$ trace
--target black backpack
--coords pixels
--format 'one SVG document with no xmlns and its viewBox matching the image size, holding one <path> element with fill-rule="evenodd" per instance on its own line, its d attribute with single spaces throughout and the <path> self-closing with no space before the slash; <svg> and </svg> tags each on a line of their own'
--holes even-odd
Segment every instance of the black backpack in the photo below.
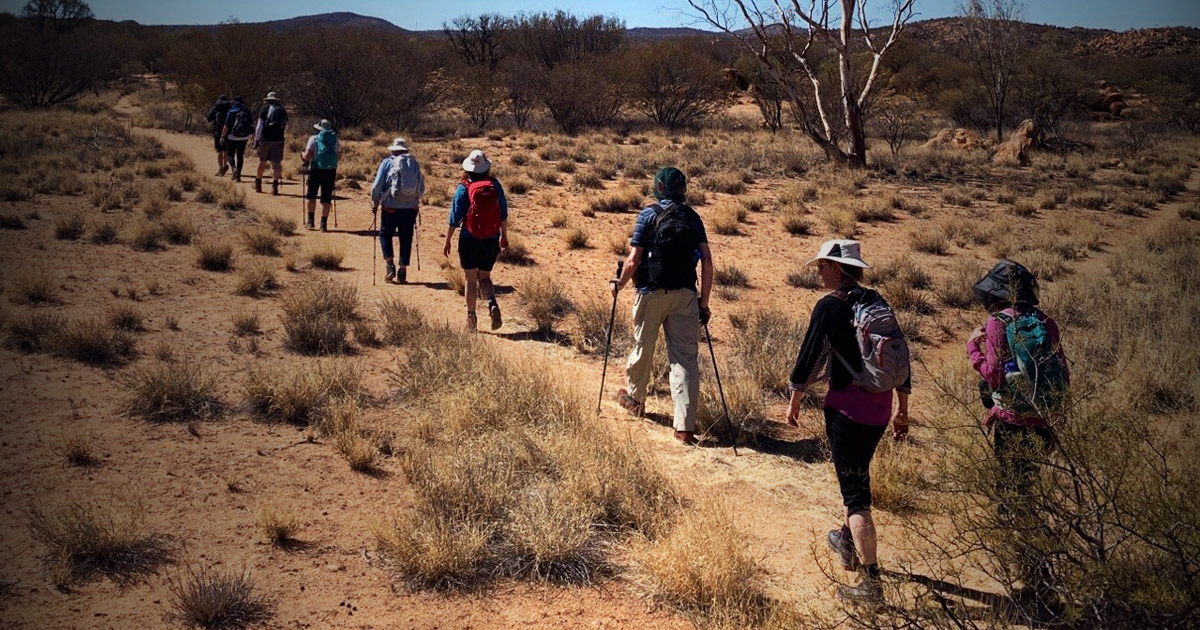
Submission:
<svg viewBox="0 0 1200 630">
<path fill-rule="evenodd" d="M 243 107 L 235 112 L 232 126 L 231 127 L 231 135 L 239 137 L 248 137 L 254 133 L 254 126 L 251 115 L 248 109 Z"/>
<path fill-rule="evenodd" d="M 231 104 L 218 102 L 209 113 L 208 120 L 213 126 L 213 130 L 214 134 L 220 133 L 224 125 L 228 113 L 231 108 Z"/>
<path fill-rule="evenodd" d="M 286 112 L 282 106 L 273 104 L 268 107 L 265 123 L 265 127 L 274 130 L 282 130 L 282 126 L 286 122 L 287 118 Z"/>
<path fill-rule="evenodd" d="M 694 289 L 696 281 L 696 260 L 695 253 L 700 244 L 699 235 L 690 216 L 695 211 L 683 204 L 674 204 L 668 210 L 655 203 L 655 217 L 650 227 L 645 262 L 637 270 L 639 286 L 653 286 L 660 289 L 673 290 L 684 288 Z"/>
</svg>

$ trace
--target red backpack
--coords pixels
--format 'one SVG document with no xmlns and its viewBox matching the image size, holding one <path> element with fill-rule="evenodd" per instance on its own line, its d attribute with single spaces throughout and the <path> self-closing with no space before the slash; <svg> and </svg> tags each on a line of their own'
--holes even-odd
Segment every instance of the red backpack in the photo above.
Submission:
<svg viewBox="0 0 1200 630">
<path fill-rule="evenodd" d="M 469 207 L 465 221 L 465 225 L 472 238 L 492 238 L 500 232 L 502 222 L 499 201 L 499 189 L 494 179 L 489 178 L 480 181 L 466 182 Z"/>
</svg>

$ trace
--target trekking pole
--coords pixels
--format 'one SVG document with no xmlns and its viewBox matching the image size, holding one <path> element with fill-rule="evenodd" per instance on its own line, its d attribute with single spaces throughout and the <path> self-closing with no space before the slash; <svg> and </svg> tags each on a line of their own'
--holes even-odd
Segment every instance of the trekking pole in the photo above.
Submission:
<svg viewBox="0 0 1200 630">
<path fill-rule="evenodd" d="M 416 224 L 416 228 L 414 236 L 414 241 L 416 260 L 416 265 L 417 271 L 420 271 L 420 258 L 419 253 L 420 231 L 420 214 L 418 209 Z"/>
<path fill-rule="evenodd" d="M 617 303 L 617 296 L 614 295 L 613 302 L 607 334 L 601 384 L 597 407 L 597 413 L 600 414 L 603 397 L 607 366 L 613 330 L 615 323 L 615 315 Z M 622 275 L 624 260 L 618 261 L 615 279 L 619 282 Z"/>
<path fill-rule="evenodd" d="M 373 261 L 372 268 L 372 286 L 376 286 L 377 249 L 379 245 L 378 240 L 378 234 L 376 224 L 378 216 L 374 211 L 373 214 L 373 220 L 371 225 L 371 229 L 373 242 L 371 246 L 373 254 L 372 257 Z"/>
<path fill-rule="evenodd" d="M 337 208 L 336 197 L 332 197 L 333 212 L 335 227 L 336 228 L 338 227 L 337 214 Z"/>
<path fill-rule="evenodd" d="M 729 426 L 734 432 L 732 444 L 734 455 L 738 456 L 737 447 L 737 442 L 741 433 L 740 428 L 733 424 L 732 420 L 729 413 L 719 374 L 717 363 L 707 323 L 704 326 L 705 336 L 712 360 L 715 378 L 717 383 L 719 393 L 723 407 L 725 418 Z"/>
</svg>

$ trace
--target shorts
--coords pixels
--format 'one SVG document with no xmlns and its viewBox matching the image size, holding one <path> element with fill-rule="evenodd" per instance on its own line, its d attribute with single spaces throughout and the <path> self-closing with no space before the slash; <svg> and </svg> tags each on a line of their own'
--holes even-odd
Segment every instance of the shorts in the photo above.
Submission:
<svg viewBox="0 0 1200 630">
<path fill-rule="evenodd" d="M 461 232 L 458 249 L 460 265 L 463 270 L 478 270 L 486 272 L 491 272 L 500 253 L 499 238 L 478 239 Z"/>
<path fill-rule="evenodd" d="M 325 205 L 332 203 L 333 192 L 336 175 L 336 169 L 324 169 L 312 168 L 309 173 L 307 179 L 307 190 L 304 198 L 311 200 L 317 198 L 317 191 L 320 190 L 320 195 L 321 203 Z"/>
<path fill-rule="evenodd" d="M 225 143 L 222 139 L 221 134 L 214 134 L 213 137 L 214 146 L 214 150 L 218 152 L 225 152 Z"/>
<path fill-rule="evenodd" d="M 872 503 L 869 470 L 876 448 L 888 425 L 869 425 L 856 422 L 830 407 L 824 407 L 827 436 L 829 440 L 832 458 L 844 505 L 847 509 L 848 514 L 869 511 Z"/>
<path fill-rule="evenodd" d="M 284 141 L 260 141 L 257 154 L 260 160 L 275 163 L 281 163 L 283 159 L 284 145 Z"/>
</svg>

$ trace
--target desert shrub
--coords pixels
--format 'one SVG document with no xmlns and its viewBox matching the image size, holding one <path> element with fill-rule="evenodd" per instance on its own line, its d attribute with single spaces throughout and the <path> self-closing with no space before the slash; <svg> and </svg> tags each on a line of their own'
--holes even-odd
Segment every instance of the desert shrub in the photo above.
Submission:
<svg viewBox="0 0 1200 630">
<path fill-rule="evenodd" d="M 1068 202 L 1071 206 L 1094 210 L 1102 210 L 1108 202 L 1108 196 L 1103 190 L 1080 190 L 1073 194 L 1068 198 Z"/>
<path fill-rule="evenodd" d="M 142 219 L 133 222 L 128 239 L 129 245 L 137 250 L 146 252 L 159 250 L 164 248 L 164 235 L 160 224 Z"/>
<path fill-rule="evenodd" d="M 505 192 L 520 195 L 526 194 L 533 187 L 533 183 L 529 178 L 519 175 L 507 179 L 504 184 Z"/>
<path fill-rule="evenodd" d="M 798 348 L 802 339 L 803 329 L 798 323 L 790 321 L 782 312 L 765 309 L 757 309 L 743 316 L 732 346 L 732 364 L 755 383 L 760 391 L 782 396 L 787 394 L 788 379 L 795 356 L 791 352 Z"/>
<path fill-rule="evenodd" d="M 346 431 L 335 435 L 335 448 L 347 463 L 353 471 L 363 473 L 374 473 L 377 469 L 379 450 L 373 442 L 358 431 Z"/>
<path fill-rule="evenodd" d="M 222 404 L 217 394 L 217 380 L 199 363 L 184 362 L 170 363 L 159 362 L 137 367 L 122 379 L 128 395 L 124 407 L 126 412 L 154 422 L 190 421 L 210 417 L 220 412 Z"/>
<path fill-rule="evenodd" d="M 574 178 L 574 184 L 579 187 L 585 189 L 603 189 L 603 180 L 594 170 L 577 174 Z"/>
<path fill-rule="evenodd" d="M 1015 204 L 1020 195 L 1014 188 L 1005 186 L 996 192 L 996 202 L 1003 205 L 1010 205 Z"/>
<path fill-rule="evenodd" d="M 587 231 L 581 228 L 566 229 L 560 234 L 560 238 L 565 242 L 569 250 L 588 248 L 589 238 Z"/>
<path fill-rule="evenodd" d="M 300 521 L 292 506 L 279 501 L 269 501 L 261 505 L 256 515 L 256 526 L 266 542 L 276 546 L 284 547 L 295 540 L 295 536 L 300 526 Z"/>
<path fill-rule="evenodd" d="M 745 192 L 746 188 L 742 175 L 738 172 L 725 172 L 713 173 L 705 176 L 703 180 L 703 187 L 709 191 L 735 195 L 739 195 Z"/>
<path fill-rule="evenodd" d="M 498 260 L 507 264 L 522 266 L 533 265 L 534 261 L 530 255 L 530 251 L 521 238 L 510 232 L 508 239 L 508 247 L 499 254 Z"/>
<path fill-rule="evenodd" d="M 941 303 L 947 306 L 957 308 L 970 308 L 975 302 L 973 285 L 984 274 L 978 265 L 972 261 L 966 260 L 958 260 L 951 266 L 949 276 L 946 281 L 938 284 L 935 289 L 935 293 Z"/>
<path fill-rule="evenodd" d="M 970 190 L 963 187 L 957 187 L 944 190 L 941 195 L 942 199 L 946 204 L 966 208 L 973 206 L 974 196 Z"/>
<path fill-rule="evenodd" d="M 1194 204 L 1191 206 L 1179 208 L 1178 214 L 1181 219 L 1190 220 L 1200 220 L 1200 204 Z"/>
<path fill-rule="evenodd" d="M 883 262 L 866 271 L 865 279 L 869 284 L 880 285 L 900 284 L 915 289 L 929 289 L 933 283 L 932 277 L 927 272 L 907 255 Z"/>
<path fill-rule="evenodd" d="M 172 244 L 182 245 L 190 243 L 198 231 L 191 216 L 177 210 L 173 210 L 163 215 L 157 223 L 162 237 Z"/>
<path fill-rule="evenodd" d="M 1053 209 L 1067 201 L 1068 195 L 1067 191 L 1062 189 L 1042 189 L 1035 194 L 1034 201 L 1041 210 L 1049 210 Z"/>
<path fill-rule="evenodd" d="M 292 218 L 286 217 L 272 213 L 268 213 L 260 217 L 264 224 L 280 236 L 287 237 L 293 236 L 296 232 L 298 223 Z"/>
<path fill-rule="evenodd" d="M 1157 196 L 1161 202 L 1176 194 L 1186 191 L 1186 183 L 1189 173 L 1189 167 L 1181 164 L 1152 171 L 1148 176 L 1148 191 Z"/>
<path fill-rule="evenodd" d="M 914 288 L 909 284 L 895 282 L 881 288 L 880 292 L 891 306 L 898 310 L 911 312 L 923 315 L 934 313 L 934 307 L 923 291 Z"/>
<path fill-rule="evenodd" d="M 425 320 L 419 309 L 397 298 L 385 298 L 379 305 L 379 321 L 382 332 L 382 341 L 387 344 L 395 346 L 402 346 L 408 344 L 425 325 Z"/>
<path fill-rule="evenodd" d="M 536 330 L 543 333 L 548 333 L 552 331 L 557 323 L 571 311 L 573 306 L 563 286 L 551 276 L 539 274 L 528 279 L 523 283 L 519 291 L 519 295 L 528 315 L 533 321 Z"/>
<path fill-rule="evenodd" d="M 1037 202 L 1025 199 L 1021 199 L 1014 204 L 1010 210 L 1013 215 L 1023 218 L 1030 218 L 1036 216 L 1039 206 Z"/>
<path fill-rule="evenodd" d="M 63 457 L 69 465 L 84 468 L 98 467 L 101 463 L 101 459 L 93 452 L 92 448 L 96 437 L 77 431 L 63 437 L 55 448 L 56 453 Z"/>
<path fill-rule="evenodd" d="M 924 328 L 922 324 L 922 318 L 918 313 L 911 311 L 897 311 L 896 313 L 898 326 L 909 341 L 916 343 L 923 343 L 929 340 L 924 334 Z M 919 354 L 914 353 L 913 359 L 919 359 Z"/>
<path fill-rule="evenodd" d="M 24 220 L 19 216 L 8 214 L 0 215 L 0 229 L 13 230 L 20 230 L 27 229 L 27 226 Z"/>
<path fill-rule="evenodd" d="M 67 586 L 74 582 L 85 582 L 97 576 L 107 577 L 120 584 L 128 585 L 157 572 L 162 565 L 173 560 L 168 538 L 150 533 L 144 523 L 145 509 L 138 501 L 126 501 L 115 498 L 107 502 L 70 503 L 54 511 L 33 510 L 30 517 L 30 529 L 35 540 L 45 545 L 54 583 L 60 586 Z"/>
<path fill-rule="evenodd" d="M 626 187 L 597 196 L 589 201 L 588 208 L 595 212 L 623 212 L 638 209 L 642 200 L 642 195 L 636 188 Z"/>
<path fill-rule="evenodd" d="M 820 214 L 822 219 L 828 226 L 834 235 L 843 238 L 852 238 L 858 233 L 857 220 L 852 209 L 837 207 L 826 207 Z"/>
<path fill-rule="evenodd" d="M 130 305 L 123 304 L 110 307 L 106 312 L 106 317 L 109 324 L 115 329 L 130 332 L 136 332 L 144 330 L 142 313 Z"/>
<path fill-rule="evenodd" d="M 750 286 L 749 278 L 747 274 L 739 268 L 733 265 L 725 265 L 714 270 L 714 280 L 717 285 L 721 286 L 738 287 L 745 288 Z"/>
<path fill-rule="evenodd" d="M 231 316 L 231 320 L 233 331 L 236 336 L 249 336 L 261 334 L 261 323 L 259 314 L 255 311 L 238 311 Z"/>
<path fill-rule="evenodd" d="M 804 236 L 812 233 L 812 225 L 810 221 L 803 216 L 803 214 L 797 211 L 791 211 L 785 210 L 780 213 L 780 224 L 787 233 L 794 236 Z"/>
<path fill-rule="evenodd" d="M 1043 250 L 1036 250 L 1023 253 L 1019 259 L 1022 264 L 1042 282 L 1051 282 L 1069 273 L 1070 269 L 1063 257 L 1055 253 Z"/>
<path fill-rule="evenodd" d="M 708 224 L 715 233 L 722 235 L 736 235 L 741 233 L 739 226 L 740 222 L 736 211 L 729 209 L 723 209 L 714 213 L 709 217 Z"/>
<path fill-rule="evenodd" d="M 29 304 L 47 304 L 59 302 L 55 292 L 52 279 L 46 274 L 41 272 L 27 272 L 18 275 L 12 286 L 13 294 L 11 298 L 14 302 Z"/>
<path fill-rule="evenodd" d="M 196 262 L 199 267 L 206 270 L 220 272 L 229 271 L 233 266 L 233 247 L 230 243 L 210 238 L 201 240 L 195 244 Z"/>
<path fill-rule="evenodd" d="M 921 473 L 922 463 L 919 449 L 891 439 L 886 435 L 880 443 L 871 467 L 871 487 L 872 503 L 885 510 L 895 513 L 912 513 L 918 511 L 921 506 L 923 479 Z"/>
<path fill-rule="evenodd" d="M 305 248 L 305 255 L 314 268 L 327 270 L 339 270 L 346 254 L 344 248 L 331 240 L 321 240 L 309 245 Z"/>
<path fill-rule="evenodd" d="M 549 215 L 549 223 L 551 228 L 562 228 L 566 226 L 569 220 L 569 219 L 565 211 L 557 210 Z"/>
<path fill-rule="evenodd" d="M 99 319 L 85 319 L 65 323 L 58 334 L 52 338 L 51 350 L 55 355 L 98 366 L 116 366 L 124 363 L 136 354 L 135 339 L 130 333 L 122 330 L 115 330 Z"/>
<path fill-rule="evenodd" d="M 553 186 L 561 185 L 561 181 L 558 173 L 554 170 L 544 165 L 539 165 L 526 168 L 526 175 L 534 180 L 534 182 Z"/>
<path fill-rule="evenodd" d="M 1123 194 L 1115 197 L 1112 204 L 1113 211 L 1119 214 L 1129 216 L 1141 217 L 1147 215 L 1143 205 L 1128 195 Z"/>
<path fill-rule="evenodd" d="M 119 237 L 119 227 L 114 221 L 105 219 L 93 222 L 92 227 L 91 242 L 95 244 L 112 244 L 117 242 Z"/>
<path fill-rule="evenodd" d="M 280 305 L 282 310 L 281 317 L 285 335 L 285 345 L 288 349 L 304 354 L 339 354 L 349 349 L 346 338 L 348 324 L 357 318 L 358 293 L 355 287 L 341 283 L 323 282 L 305 286 L 285 296 Z"/>
<path fill-rule="evenodd" d="M 893 209 L 886 199 L 870 198 L 854 206 L 852 211 L 855 219 L 858 221 L 867 223 L 880 222 L 890 222 L 896 219 L 895 213 Z"/>
<path fill-rule="evenodd" d="M 218 566 L 202 567 L 197 568 L 190 566 L 167 582 L 175 617 L 189 627 L 211 630 L 248 627 L 256 625 L 271 617 L 272 602 L 260 593 L 249 573 Z"/>
<path fill-rule="evenodd" d="M 251 253 L 266 256 L 280 256 L 281 238 L 277 231 L 268 225 L 254 225 L 244 229 L 241 235 L 243 243 Z"/>
<path fill-rule="evenodd" d="M 54 233 L 55 239 L 66 240 L 77 240 L 83 235 L 85 227 L 85 220 L 82 213 L 74 212 L 56 217 L 53 222 Z"/>
<path fill-rule="evenodd" d="M 65 318 L 61 315 L 56 313 L 39 311 L 34 311 L 14 318 L 8 322 L 8 328 L 5 345 L 24 352 L 32 352 L 48 349 L 54 338 L 59 334 L 66 324 Z"/>
<path fill-rule="evenodd" d="M 274 267 L 270 262 L 262 260 L 256 260 L 239 268 L 235 286 L 235 292 L 240 295 L 256 297 L 278 288 Z"/>
<path fill-rule="evenodd" d="M 813 268 L 804 267 L 788 274 L 786 277 L 786 283 L 790 286 L 797 288 L 810 289 L 821 289 L 823 285 L 819 272 Z"/>
<path fill-rule="evenodd" d="M 325 361 L 299 369 L 280 367 L 258 366 L 248 371 L 241 384 L 245 406 L 255 415 L 261 419 L 304 427 L 308 426 L 321 429 L 324 416 L 334 403 L 357 400 L 361 392 L 360 377 L 355 367 L 345 362 Z"/>
<path fill-rule="evenodd" d="M 919 252 L 940 255 L 945 255 L 948 250 L 949 240 L 946 234 L 939 228 L 934 229 L 916 230 L 910 233 L 910 241 L 914 249 Z"/>
<path fill-rule="evenodd" d="M 573 339 L 575 348 L 585 354 L 603 354 L 608 336 L 608 330 L 612 305 L 610 301 L 599 299 L 593 297 L 580 303 L 575 310 L 577 326 Z M 611 339 L 612 341 L 611 356 L 618 356 L 627 351 L 632 336 L 626 311 L 618 308 L 615 317 Z"/>
<path fill-rule="evenodd" d="M 608 248 L 610 252 L 618 256 L 627 256 L 630 250 L 630 239 L 626 237 L 617 236 L 615 237 L 610 237 L 608 244 Z"/>
</svg>

